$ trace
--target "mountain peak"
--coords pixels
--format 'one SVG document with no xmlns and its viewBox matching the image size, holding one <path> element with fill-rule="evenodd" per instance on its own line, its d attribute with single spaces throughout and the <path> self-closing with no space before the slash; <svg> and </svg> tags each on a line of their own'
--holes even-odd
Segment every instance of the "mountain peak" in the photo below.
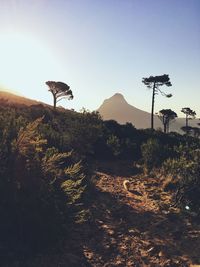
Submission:
<svg viewBox="0 0 200 267">
<path fill-rule="evenodd" d="M 116 121 L 123 124 L 127 122 L 131 122 L 136 128 L 146 128 L 149 126 L 150 122 L 150 117 L 151 119 L 150 113 L 146 112 L 135 107 L 129 104 L 121 93 L 115 93 L 113 96 L 105 100 L 98 110 L 104 119 L 105 120 L 115 119 Z"/>
<path fill-rule="evenodd" d="M 150 128 L 151 116 L 151 114 L 145 111 L 139 109 L 129 104 L 121 93 L 115 93 L 113 96 L 103 101 L 102 105 L 97 109 L 104 120 L 115 120 L 119 123 L 124 124 L 128 122 L 132 123 L 135 127 L 139 129 L 142 128 Z M 181 118 L 176 120 L 176 122 L 170 125 L 171 131 L 175 131 L 181 133 L 181 126 L 184 126 L 185 121 L 184 118 Z M 154 122 L 155 129 L 162 127 L 163 127 L 162 123 L 156 115 L 154 115 Z M 192 120 L 190 125 L 196 125 L 197 121 L 198 120 Z"/>
<path fill-rule="evenodd" d="M 120 98 L 124 99 L 124 96 L 120 93 L 116 93 L 111 97 L 114 98 Z"/>
<path fill-rule="evenodd" d="M 124 97 L 121 93 L 115 93 L 114 95 L 109 98 L 105 100 L 105 102 L 120 103 L 124 103 L 128 104 Z"/>
</svg>

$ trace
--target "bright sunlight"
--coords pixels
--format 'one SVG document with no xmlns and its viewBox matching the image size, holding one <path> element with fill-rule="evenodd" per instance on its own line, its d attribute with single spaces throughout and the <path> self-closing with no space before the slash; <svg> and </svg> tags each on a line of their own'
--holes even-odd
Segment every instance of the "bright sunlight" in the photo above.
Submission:
<svg viewBox="0 0 200 267">
<path fill-rule="evenodd" d="M 55 79 L 64 73 L 55 57 L 54 53 L 49 49 L 48 44 L 41 42 L 33 36 L 29 34 L 15 33 L 8 33 L 4 34 L 0 34 L 0 57 L 1 61 L 0 65 L 1 81 L 0 88 L 6 88 L 13 89 L 17 91 L 22 94 L 31 96 L 34 91 L 38 88 L 45 85 L 44 84 L 45 81 L 55 77 Z"/>
</svg>

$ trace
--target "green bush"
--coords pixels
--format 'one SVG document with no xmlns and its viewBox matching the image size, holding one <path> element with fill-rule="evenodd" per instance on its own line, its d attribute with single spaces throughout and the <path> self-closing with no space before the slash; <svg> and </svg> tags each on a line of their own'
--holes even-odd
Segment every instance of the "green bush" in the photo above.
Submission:
<svg viewBox="0 0 200 267">
<path fill-rule="evenodd" d="M 168 159 L 163 165 L 165 173 L 172 175 L 173 179 L 171 181 L 172 185 L 174 183 L 176 188 L 174 198 L 175 204 L 184 210 L 186 207 L 192 211 L 197 212 L 195 213 L 200 214 L 200 197 L 199 199 L 200 191 L 200 149 L 194 149 L 188 146 L 182 146 L 177 148 L 178 153 L 178 157 L 174 159 Z"/>
<path fill-rule="evenodd" d="M 52 245 L 56 246 L 56 241 L 60 242 L 66 235 L 66 231 L 68 223 L 82 222 L 83 214 L 86 214 L 83 198 L 87 188 L 86 178 L 81 163 L 74 160 L 72 152 L 59 153 L 58 148 L 48 148 L 47 144 L 47 140 L 43 138 L 39 130 L 42 123 L 43 118 L 40 118 L 28 124 L 11 137 L 9 133 L 10 129 L 9 126 L 4 132 L 4 139 L 1 140 L 0 145 L 1 149 L 0 154 L 0 210 L 1 217 L 0 226 L 0 234 L 1 236 L 0 247 L 13 253 L 19 254 L 20 249 L 23 253 L 26 251 L 34 252 L 43 250 Z"/>
<path fill-rule="evenodd" d="M 120 155 L 121 151 L 121 147 L 119 138 L 117 136 L 113 135 L 112 135 L 108 137 L 107 144 L 108 147 L 111 151 L 112 155 L 116 157 Z"/>
<path fill-rule="evenodd" d="M 163 147 L 161 143 L 156 139 L 149 139 L 147 142 L 142 144 L 141 149 L 142 157 L 144 164 L 144 168 L 147 172 L 151 171 L 154 167 L 158 167 L 161 163 L 163 160 Z"/>
</svg>

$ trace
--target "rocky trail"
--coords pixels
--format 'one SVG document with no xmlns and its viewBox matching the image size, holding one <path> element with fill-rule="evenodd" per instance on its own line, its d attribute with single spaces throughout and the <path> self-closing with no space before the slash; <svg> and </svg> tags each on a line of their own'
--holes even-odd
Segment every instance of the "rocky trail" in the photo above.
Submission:
<svg viewBox="0 0 200 267">
<path fill-rule="evenodd" d="M 188 214 L 179 214 L 177 209 L 170 207 L 170 194 L 163 191 L 161 182 L 159 179 L 138 175 L 127 178 L 131 181 L 130 192 L 126 191 L 122 185 L 126 177 L 107 174 L 103 172 L 97 172 L 98 178 L 96 184 L 96 198 L 91 208 L 94 220 L 91 224 L 88 231 L 88 239 L 86 233 L 84 245 L 84 254 L 89 266 L 101 267 L 118 266 L 122 267 L 129 266 L 168 266 L 172 267 L 179 266 L 200 266 L 200 225 Z"/>
<path fill-rule="evenodd" d="M 70 235 L 59 254 L 53 252 L 42 258 L 43 266 L 54 267 L 138 267 L 148 266 L 153 267 L 200 267 L 200 224 L 195 217 L 188 213 L 180 214 L 178 209 L 170 207 L 170 202 L 171 196 L 169 192 L 164 192 L 162 188 L 162 181 L 160 178 L 141 175 L 124 175 L 116 170 L 115 174 L 105 170 L 98 170 L 94 185 L 94 191 L 90 201 L 91 219 L 83 225 L 81 225 L 75 229 L 73 225 L 69 231 Z M 34 259 L 33 265 L 23 265 L 23 267 L 41 266 L 40 259 Z M 128 179 L 131 183 L 129 191 L 124 189 L 123 182 Z"/>
</svg>

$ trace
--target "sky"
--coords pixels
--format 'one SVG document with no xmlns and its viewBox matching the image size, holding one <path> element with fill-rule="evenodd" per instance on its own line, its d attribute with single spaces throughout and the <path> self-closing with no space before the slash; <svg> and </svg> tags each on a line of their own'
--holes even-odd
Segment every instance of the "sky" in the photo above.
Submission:
<svg viewBox="0 0 200 267">
<path fill-rule="evenodd" d="M 52 96 L 44 82 L 49 80 L 66 82 L 72 89 L 74 96 L 73 100 L 64 100 L 59 103 L 66 108 L 72 108 L 78 111 L 83 107 L 91 111 L 97 109 L 103 101 L 116 93 L 122 93 L 129 104 L 146 111 L 151 112 L 151 97 L 152 91 L 146 88 L 142 82 L 142 78 L 156 75 L 169 74 L 172 87 L 161 87 L 165 92 L 174 94 L 172 98 L 166 98 L 160 95 L 156 95 L 155 112 L 164 109 L 172 109 L 181 117 L 181 108 L 188 107 L 196 111 L 198 117 L 200 117 L 200 90 L 199 86 L 200 68 L 200 0 L 28 0 L 0 0 L 0 87 L 11 90 L 29 98 L 52 104 Z"/>
</svg>

